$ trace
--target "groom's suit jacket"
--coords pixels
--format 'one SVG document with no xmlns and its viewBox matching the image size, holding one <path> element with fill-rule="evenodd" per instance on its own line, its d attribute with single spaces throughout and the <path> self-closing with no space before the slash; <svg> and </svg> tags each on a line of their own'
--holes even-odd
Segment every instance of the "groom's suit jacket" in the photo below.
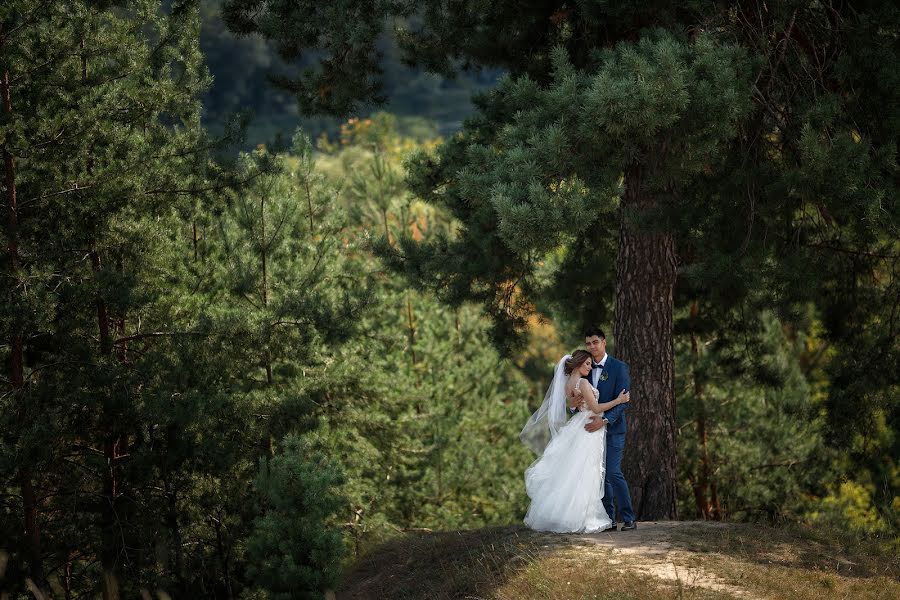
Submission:
<svg viewBox="0 0 900 600">
<path fill-rule="evenodd" d="M 629 369 L 627 364 L 608 355 L 603 369 L 609 377 L 604 381 L 599 381 L 598 376 L 598 369 L 593 369 L 590 375 L 586 377 L 599 391 L 599 403 L 609 402 L 615 399 L 623 389 L 630 391 L 631 387 Z M 624 434 L 627 430 L 625 412 L 628 402 L 614 407 L 603 414 L 609 422 L 607 429 L 607 434 Z"/>
</svg>

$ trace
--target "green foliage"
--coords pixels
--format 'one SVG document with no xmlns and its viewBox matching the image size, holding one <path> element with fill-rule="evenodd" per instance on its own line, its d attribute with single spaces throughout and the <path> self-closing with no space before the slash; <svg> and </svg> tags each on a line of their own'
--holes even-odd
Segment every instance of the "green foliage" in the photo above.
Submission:
<svg viewBox="0 0 900 600">
<path fill-rule="evenodd" d="M 255 520 L 253 530 L 247 541 L 248 576 L 255 584 L 268 592 L 269 597 L 276 599 L 309 598 L 321 598 L 321 590 L 331 588 L 336 581 L 344 548 L 340 532 L 328 527 L 330 519 L 341 501 L 332 491 L 341 483 L 341 476 L 324 455 L 311 453 L 310 445 L 294 435 L 285 438 L 277 456 L 261 466 L 257 482 L 257 489 L 266 507 L 265 515 Z"/>
<path fill-rule="evenodd" d="M 67 595 L 138 596 L 142 588 L 163 590 L 177 596 L 234 595 L 248 587 L 246 547 L 255 519 L 267 517 L 266 506 L 254 501 L 252 486 L 259 458 L 274 455 L 273 439 L 310 426 L 310 403 L 304 395 L 304 369 L 321 372 L 320 352 L 343 339 L 365 297 L 366 278 L 346 277 L 345 245 L 326 189 L 309 173 L 311 144 L 299 137 L 296 150 L 308 171 L 291 178 L 282 158 L 265 153 L 244 157 L 235 170 L 211 161 L 209 153 L 231 141 L 209 138 L 199 126 L 200 96 L 209 82 L 197 44 L 199 23 L 196 3 L 177 3 L 167 12 L 150 0 L 115 7 L 23 1 L 3 6 L 0 63 L 10 97 L 2 113 L 5 215 L 2 306 L 4 389 L 0 402 L 4 435 L 0 451 L 3 547 L 10 552 L 3 592 L 22 594 L 28 577 L 41 590 Z M 325 535 L 318 524 L 310 539 Z"/>
<path fill-rule="evenodd" d="M 246 35 L 242 30 L 228 31 L 223 16 L 230 24 L 243 3 L 225 3 L 224 15 L 220 0 L 202 0 L 200 43 L 214 81 L 204 98 L 204 124 L 213 131 L 221 130 L 234 112 L 249 113 L 252 117 L 247 128 L 244 147 L 252 148 L 261 143 L 271 144 L 299 125 L 315 140 L 324 134 L 333 139 L 338 137 L 341 119 L 299 110 L 295 89 L 271 85 L 273 78 L 277 82 L 293 78 L 305 70 L 321 70 L 320 61 L 327 58 L 321 53 L 301 56 L 295 60 L 282 51 L 284 45 L 276 43 L 271 36 Z M 453 78 L 444 78 L 406 64 L 393 31 L 386 31 L 373 39 L 374 49 L 365 60 L 367 65 L 381 72 L 379 95 L 385 99 L 387 109 L 397 116 L 399 127 L 404 134 L 422 141 L 435 137 L 438 130 L 443 134 L 455 131 L 473 110 L 471 95 L 492 85 L 498 76 L 496 69 L 478 73 L 465 73 Z M 266 22 L 267 33 L 280 36 L 296 31 L 293 22 L 298 19 L 306 29 L 311 24 L 310 15 L 301 9 L 281 23 Z M 351 28 L 355 23 L 336 6 L 332 9 L 315 9 L 319 19 L 324 11 L 338 16 Z M 358 103 L 346 114 L 367 115 L 376 109 L 374 104 Z"/>
<path fill-rule="evenodd" d="M 801 518 L 808 505 L 802 498 L 828 473 L 828 463 L 822 460 L 831 454 L 823 434 L 823 421 L 817 416 L 816 400 L 801 366 L 806 356 L 807 331 L 786 331 L 772 313 L 764 313 L 755 324 L 754 340 L 766 352 L 748 355 L 743 345 L 721 330 L 703 331 L 692 330 L 679 346 L 678 364 L 683 365 L 676 377 L 679 401 L 679 459 L 681 474 L 679 513 L 685 517 L 719 518 L 775 521 Z M 698 315 L 685 320 L 693 325 L 699 320 Z"/>
<path fill-rule="evenodd" d="M 199 125 L 199 95 L 207 81 L 196 46 L 197 6 L 183 5 L 170 15 L 148 0 L 126 13 L 80 5 L 19 4 L 3 18 L 34 17 L 21 22 L 19 46 L 2 45 L 2 67 L 19 76 L 4 123 L 3 156 L 12 155 L 19 206 L 17 227 L 4 229 L 4 297 L 3 443 L 1 447 L 3 550 L 10 552 L 3 591 L 24 593 L 27 578 L 55 594 L 125 596 L 158 589 L 176 596 L 315 596 L 334 584 L 347 538 L 359 547 L 402 527 L 504 523 L 522 507 L 521 454 L 515 435 L 528 408 L 525 382 L 487 343 L 484 319 L 473 309 L 450 311 L 426 293 L 405 292 L 396 277 L 386 274 L 367 241 L 374 236 L 431 235 L 450 226 L 438 212 L 413 201 L 398 179 L 401 155 L 419 143 L 398 133 L 403 125 L 386 113 L 350 126 L 331 155 L 317 154 L 306 135 L 294 136 L 290 155 L 259 149 L 228 165 L 213 163 L 208 153 L 227 142 L 208 138 Z M 451 368 L 430 367 L 453 356 Z M 497 447 L 508 450 L 503 461 L 494 459 Z M 44 75 L 35 65 L 52 58 Z M 53 96 L 60 84 L 69 96 Z"/>
<path fill-rule="evenodd" d="M 822 418 L 822 436 L 842 451 L 818 460 L 827 467 L 821 484 L 804 483 L 803 490 L 820 499 L 845 475 L 871 488 L 874 502 L 885 515 L 897 496 L 898 334 L 897 240 L 900 223 L 896 173 L 899 10 L 891 1 L 848 7 L 782 3 L 760 13 L 754 5 L 738 3 L 725 10 L 718 3 L 515 3 L 500 1 L 485 10 L 470 3 L 416 2 L 417 20 L 404 21 L 414 8 L 405 2 L 378 5 L 379 17 L 400 17 L 400 46 L 408 61 L 444 75 L 467 67 L 503 67 L 510 75 L 497 88 L 474 99 L 479 111 L 439 150 L 416 153 L 408 161 L 410 187 L 426 202 L 447 211 L 456 221 L 443 235 L 421 241 L 406 237 L 380 249 L 390 267 L 453 306 L 480 302 L 494 319 L 493 341 L 512 348 L 535 310 L 570 324 L 608 318 L 613 287 L 631 275 L 614 270 L 620 228 L 626 226 L 673 236 L 677 248 L 676 336 L 696 335 L 726 350 L 714 352 L 709 390 L 734 395 L 752 418 L 764 418 L 758 402 L 782 381 L 733 360 L 737 349 L 777 356 L 781 341 L 759 348 L 760 318 L 773 313 L 784 328 L 809 332 L 817 351 L 800 354 L 802 378 L 812 391 L 813 408 L 778 421 L 777 431 L 753 424 L 778 439 L 789 439 L 795 418 L 815 429 Z M 372 50 L 376 33 L 324 19 L 297 36 L 287 29 L 264 33 L 302 55 L 320 45 L 314 33 L 328 39 L 328 52 L 353 40 Z M 360 81 L 341 77 L 348 64 L 323 62 L 320 70 L 296 84 L 306 92 L 327 80 L 315 107 L 326 112 L 347 104 Z M 764 499 L 766 515 L 781 513 L 789 496 Z M 761 450 L 748 438 L 729 450 L 748 458 Z M 797 377 L 797 392 L 772 398 L 787 409 L 804 396 Z M 379 71 L 357 61 L 354 75 L 379 82 Z M 691 305 L 701 306 L 705 324 L 684 324 Z M 297 18 L 275 5 L 266 5 L 265 18 Z M 618 203 L 623 181 L 634 202 L 626 211 Z M 811 449 L 797 446 L 788 453 L 802 459 Z M 738 497 L 764 494 L 746 489 Z M 803 512 L 799 501 L 788 512 Z"/>
<path fill-rule="evenodd" d="M 624 42 L 598 56 L 597 64 L 583 70 L 575 67 L 560 46 L 554 50 L 549 84 L 540 86 L 527 76 L 505 79 L 486 101 L 503 115 L 497 123 L 475 121 L 472 130 L 449 141 L 435 157 L 421 154 L 410 160 L 410 182 L 417 193 L 448 208 L 467 225 L 457 235 L 428 244 L 403 242 L 401 256 L 393 264 L 398 270 L 418 265 L 410 274 L 436 283 L 449 302 L 484 298 L 497 322 L 497 343 L 512 344 L 510 333 L 523 325 L 527 305 L 511 303 L 511 284 L 537 302 L 554 288 L 568 284 L 572 268 L 598 253 L 590 244 L 603 237 L 616 238 L 619 220 L 616 214 L 623 170 L 636 161 L 652 163 L 642 186 L 667 198 L 681 197 L 727 141 L 736 136 L 736 123 L 749 109 L 749 92 L 744 81 L 749 62 L 739 47 L 719 44 L 704 36 L 692 43 L 658 30 L 634 46 Z M 613 289 L 614 268 L 599 271 L 590 290 Z M 569 260 L 548 262 L 545 255 L 566 247 Z M 662 216 L 673 207 L 666 202 L 657 212 Z M 549 263 L 559 268 L 555 273 L 546 271 Z M 597 257 L 608 265 L 613 256 Z M 496 137 L 485 135 L 494 128 Z M 715 119 L 699 118 L 712 113 Z"/>
<path fill-rule="evenodd" d="M 211 5 L 194 2 L 63 3 L 14 0 L 0 8 L 0 70 L 9 99 L 0 113 L 4 203 L 0 425 L 0 531 L 9 556 L 2 593 L 25 594 L 27 581 L 58 596 L 134 596 L 156 589 L 187 597 L 315 596 L 333 585 L 347 543 L 360 555 L 374 542 L 407 528 L 463 528 L 516 521 L 527 505 L 520 475 L 531 458 L 515 436 L 543 390 L 556 332 L 534 314 L 550 316 L 562 332 L 610 316 L 619 230 L 623 223 L 672 234 L 678 242 L 679 278 L 674 297 L 682 517 L 808 519 L 878 536 L 896 528 L 899 507 L 898 414 L 896 138 L 896 7 L 881 2 L 835 16 L 819 6 L 773 5 L 758 26 L 713 3 L 494 4 L 485 12 L 464 3 L 335 4 L 228 2 L 231 27 L 267 37 L 284 57 L 312 71 L 281 80 L 311 108 L 334 111 L 409 89 L 409 103 L 444 93 L 437 75 L 397 76 L 401 60 L 446 73 L 461 65 L 508 69 L 510 76 L 475 100 L 479 111 L 445 143 L 431 138 L 462 114 L 451 107 L 426 106 L 442 115 L 442 125 L 383 113 L 346 122 L 333 140 L 294 136 L 289 154 L 261 147 L 229 164 L 209 158 L 235 140 L 211 138 L 201 127 L 201 97 L 211 84 L 197 40 Z M 238 71 L 233 94 L 275 113 L 289 114 L 287 96 L 269 95 L 261 83 L 273 60 L 267 47 L 245 39 L 236 47 L 221 28 L 208 48 L 211 62 Z M 648 207 L 637 215 L 622 210 L 620 199 L 636 169 Z M 472 74 L 449 88 L 454 98 L 493 82 Z M 387 16 L 399 16 L 399 49 L 379 36 Z M 515 336 L 524 330 L 545 336 L 535 349 Z M 210 111 L 224 115 L 235 103 L 209 101 Z M 515 354 L 515 364 L 495 349 L 497 339 Z"/>
<path fill-rule="evenodd" d="M 878 533 L 886 531 L 889 526 L 872 502 L 872 492 L 863 485 L 853 481 L 846 481 L 822 500 L 815 510 L 809 515 L 812 521 L 833 528 L 865 533 Z"/>
<path fill-rule="evenodd" d="M 530 457 L 516 437 L 529 412 L 529 399 L 538 396 L 510 361 L 502 359 L 490 343 L 488 323 L 474 307 L 451 308 L 441 304 L 432 294 L 405 289 L 403 280 L 379 267 L 377 292 L 359 322 L 359 336 L 335 356 L 330 380 L 320 392 L 319 422 L 313 435 L 320 447 L 340 460 L 348 474 L 343 493 L 349 498 L 345 522 L 358 554 L 403 527 L 467 527 L 508 522 L 524 511 L 525 499 L 520 476 Z M 320 157 L 321 169 L 333 183 L 344 182 L 341 200 L 348 208 L 352 223 L 387 247 L 391 241 L 411 234 L 427 240 L 447 230 L 449 223 L 445 214 L 414 200 L 404 188 L 391 183 L 409 146 L 383 116 L 369 124 L 357 123 L 347 130 L 344 149 L 335 155 Z"/>
<path fill-rule="evenodd" d="M 209 82 L 196 46 L 197 8 L 188 2 L 165 14 L 157 2 L 141 1 L 114 10 L 81 2 L 63 4 L 25 1 L 3 4 L 0 64 L 8 97 L 2 116 L 5 210 L 2 319 L 4 376 L 2 468 L 4 540 L 14 549 L 7 573 L 11 593 L 21 592 L 26 575 L 43 591 L 59 585 L 60 568 L 69 568 L 71 590 L 90 595 L 102 584 L 107 594 L 114 594 L 120 577 L 125 594 L 158 579 L 149 550 L 170 532 L 161 529 L 181 488 L 177 470 L 191 460 L 195 438 L 173 439 L 175 430 L 203 429 L 207 415 L 187 401 L 209 380 L 202 368 L 186 376 L 183 361 L 203 332 L 195 313 L 182 310 L 185 288 L 179 259 L 183 250 L 176 238 L 184 216 L 205 190 L 222 189 L 231 178 L 208 160 L 208 148 L 218 145 L 199 128 L 199 95 Z"/>
</svg>

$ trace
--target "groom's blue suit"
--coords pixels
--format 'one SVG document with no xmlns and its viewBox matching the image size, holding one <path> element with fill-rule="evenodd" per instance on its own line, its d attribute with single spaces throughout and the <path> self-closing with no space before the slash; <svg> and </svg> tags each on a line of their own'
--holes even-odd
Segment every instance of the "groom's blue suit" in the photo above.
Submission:
<svg viewBox="0 0 900 600">
<path fill-rule="evenodd" d="M 635 518 L 628 485 L 621 470 L 621 462 L 625 444 L 626 425 L 625 410 L 628 404 L 620 404 L 605 412 L 604 416 L 609 422 L 606 428 L 606 467 L 603 503 L 609 517 L 616 523 L 616 516 L 613 499 L 618 507 L 620 516 L 624 522 L 633 522 Z M 628 364 L 607 355 L 602 369 L 595 367 L 587 378 L 599 391 L 599 403 L 611 402 L 624 390 L 630 391 L 631 387 Z M 605 381 L 602 374 L 606 372 Z"/>
</svg>

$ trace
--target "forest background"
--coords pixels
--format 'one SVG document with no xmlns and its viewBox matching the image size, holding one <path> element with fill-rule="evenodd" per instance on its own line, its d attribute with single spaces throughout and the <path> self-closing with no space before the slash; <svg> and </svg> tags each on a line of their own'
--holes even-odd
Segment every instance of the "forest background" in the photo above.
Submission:
<svg viewBox="0 0 900 600">
<path fill-rule="evenodd" d="M 464 239 L 474 224 L 424 191 L 422 162 L 453 148 L 468 117 L 478 132 L 492 89 L 523 92 L 501 66 L 440 76 L 405 65 L 395 36 L 378 34 L 385 104 L 361 103 L 351 119 L 301 114 L 287 79 L 301 76 L 304 64 L 282 60 L 273 40 L 232 35 L 220 18 L 219 2 L 53 3 L 17 0 L 2 8 L 4 226 L 3 345 L 0 547 L 1 590 L 15 596 L 36 589 L 69 598 L 101 592 L 105 598 L 132 597 L 142 589 L 169 590 L 174 597 L 312 597 L 335 584 L 343 567 L 384 540 L 414 528 L 457 529 L 519 522 L 527 506 L 521 474 L 533 458 L 516 436 L 541 399 L 556 360 L 582 343 L 582 326 L 595 322 L 613 332 L 614 293 L 583 285 L 597 264 L 579 265 L 577 245 L 564 231 L 549 247 L 527 248 L 533 267 L 522 287 L 501 286 L 508 314 L 499 315 L 494 292 L 455 289 L 438 268 L 397 259 L 410 249 Z M 876 237 L 864 256 L 837 250 L 836 276 L 810 282 L 797 272 L 795 288 L 832 289 L 836 302 L 804 296 L 787 284 L 772 293 L 710 294 L 708 279 L 729 270 L 734 256 L 695 244 L 724 267 L 682 264 L 672 327 L 677 518 L 806 523 L 896 543 L 900 513 L 897 311 L 900 301 L 897 199 L 887 192 L 861 234 Z M 835 174 L 824 167 L 818 175 L 852 188 L 855 167 L 896 174 L 894 157 L 875 147 L 869 164 L 855 152 L 860 133 L 803 148 L 822 165 L 845 151 L 860 161 Z M 858 233 L 855 212 L 826 211 L 819 217 L 846 239 Z M 765 269 L 786 271 L 806 265 L 800 251 L 765 254 Z M 593 240 L 602 265 L 614 261 L 616 239 Z M 288 74 L 278 87 L 268 77 L 279 69 Z M 553 56 L 555 74 L 565 70 L 565 57 Z M 871 359 L 877 374 L 857 364 Z"/>
</svg>

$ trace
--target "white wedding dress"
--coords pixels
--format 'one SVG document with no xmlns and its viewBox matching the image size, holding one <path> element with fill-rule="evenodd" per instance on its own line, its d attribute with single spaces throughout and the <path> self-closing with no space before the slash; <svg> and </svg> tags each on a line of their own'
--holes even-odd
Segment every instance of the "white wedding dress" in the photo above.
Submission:
<svg viewBox="0 0 900 600">
<path fill-rule="evenodd" d="M 590 533 L 602 531 L 611 527 L 612 523 L 602 504 L 605 469 L 605 447 L 606 427 L 592 433 L 585 430 L 584 426 L 594 414 L 588 411 L 580 411 L 563 424 L 559 424 L 558 405 L 555 409 L 558 428 L 554 431 L 552 416 L 549 425 L 552 436 L 538 459 L 531 464 L 525 472 L 525 484 L 527 493 L 531 500 L 524 522 L 530 528 L 535 530 L 564 533 Z M 523 435 L 536 418 L 532 417 Z M 559 403 L 559 398 L 550 398 L 551 402 Z M 533 449 L 535 445 L 523 438 Z"/>
</svg>

